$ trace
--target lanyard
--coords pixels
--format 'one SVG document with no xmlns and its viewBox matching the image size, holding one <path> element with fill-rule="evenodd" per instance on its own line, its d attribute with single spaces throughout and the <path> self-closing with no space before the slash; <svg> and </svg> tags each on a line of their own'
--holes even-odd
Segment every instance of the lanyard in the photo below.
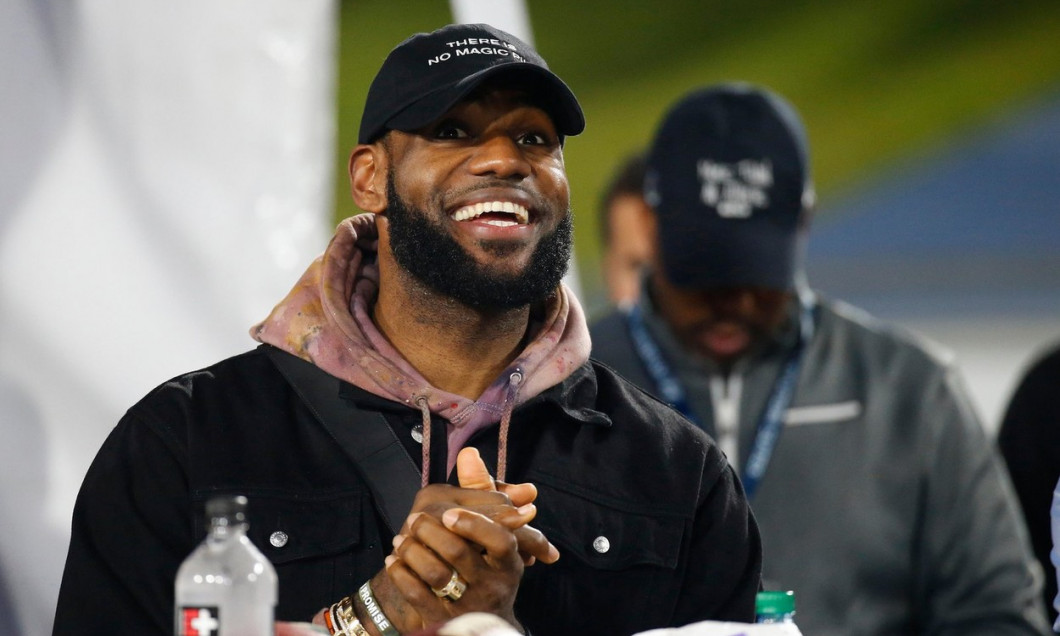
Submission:
<svg viewBox="0 0 1060 636">
<path fill-rule="evenodd" d="M 812 338 L 814 331 L 814 303 L 809 292 L 800 289 L 798 296 L 800 307 L 799 337 L 783 367 L 770 395 L 758 426 L 748 459 L 741 480 L 748 499 L 753 496 L 773 454 L 783 425 L 784 413 L 792 401 L 806 345 Z M 703 425 L 691 409 L 684 388 L 666 361 L 658 345 L 649 333 L 639 304 L 634 304 L 625 312 L 630 335 L 635 349 L 660 393 L 660 397 L 702 429 Z"/>
<path fill-rule="evenodd" d="M 639 303 L 634 303 L 625 310 L 628 327 L 634 347 L 659 392 L 662 399 L 702 429 L 703 424 L 691 409 L 683 387 L 670 368 L 657 344 L 648 332 Z"/>
</svg>

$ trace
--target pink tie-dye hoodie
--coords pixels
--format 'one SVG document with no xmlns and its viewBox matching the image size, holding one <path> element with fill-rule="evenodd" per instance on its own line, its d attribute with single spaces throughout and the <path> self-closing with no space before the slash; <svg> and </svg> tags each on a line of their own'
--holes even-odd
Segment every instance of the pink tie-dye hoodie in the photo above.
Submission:
<svg viewBox="0 0 1060 636">
<path fill-rule="evenodd" d="M 380 280 L 375 258 L 378 237 L 373 214 L 363 214 L 343 220 L 324 253 L 314 261 L 288 294 L 265 320 L 251 328 L 251 337 L 303 358 L 332 375 L 383 398 L 420 408 L 424 423 L 422 482 L 426 485 L 429 473 L 430 435 L 430 412 L 447 419 L 448 454 L 447 473 L 452 471 L 457 454 L 474 432 L 499 422 L 498 479 L 505 480 L 507 433 L 512 409 L 566 378 L 589 357 L 590 341 L 584 314 L 575 296 L 562 284 L 547 301 L 542 321 L 534 326 L 528 346 L 476 400 L 450 393 L 432 386 L 387 340 L 371 321 L 371 308 Z"/>
</svg>

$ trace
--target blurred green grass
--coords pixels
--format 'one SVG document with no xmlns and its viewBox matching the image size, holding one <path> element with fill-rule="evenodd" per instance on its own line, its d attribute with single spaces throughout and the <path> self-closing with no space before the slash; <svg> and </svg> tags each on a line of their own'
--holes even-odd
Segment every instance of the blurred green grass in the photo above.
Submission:
<svg viewBox="0 0 1060 636">
<path fill-rule="evenodd" d="M 567 142 L 566 160 L 572 187 L 576 227 L 576 254 L 586 303 L 591 311 L 602 304 L 596 203 L 617 161 L 646 144 L 667 106 L 693 87 L 721 81 L 747 81 L 771 87 L 791 100 L 805 118 L 810 137 L 817 188 L 823 202 L 911 153 L 972 132 L 1007 111 L 1060 88 L 1060 1 L 894 0 L 885 3 L 867 0 L 716 1 L 672 0 L 655 2 L 527 0 L 537 48 L 580 98 L 588 120 L 586 133 Z M 359 212 L 350 200 L 344 166 L 354 144 L 368 83 L 392 46 L 413 32 L 430 30 L 450 22 L 449 3 L 436 0 L 343 0 L 341 14 L 335 192 L 335 219 Z"/>
</svg>

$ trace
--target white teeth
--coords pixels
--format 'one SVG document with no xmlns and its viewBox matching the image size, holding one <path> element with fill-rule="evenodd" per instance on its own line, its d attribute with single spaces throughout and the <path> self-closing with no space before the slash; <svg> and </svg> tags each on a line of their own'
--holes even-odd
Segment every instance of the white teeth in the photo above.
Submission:
<svg viewBox="0 0 1060 636">
<path fill-rule="evenodd" d="M 455 221 L 465 221 L 477 218 L 487 212 L 500 212 L 514 215 L 515 221 L 499 220 L 490 220 L 489 224 L 500 227 L 528 224 L 530 215 L 525 207 L 516 203 L 508 201 L 494 201 L 492 202 L 481 202 L 463 207 L 454 212 L 451 216 Z"/>
</svg>

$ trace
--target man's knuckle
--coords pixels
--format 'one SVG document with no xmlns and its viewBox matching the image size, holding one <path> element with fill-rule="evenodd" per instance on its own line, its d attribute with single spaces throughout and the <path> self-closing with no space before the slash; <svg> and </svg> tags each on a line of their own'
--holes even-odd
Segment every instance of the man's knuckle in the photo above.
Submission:
<svg viewBox="0 0 1060 636">
<path fill-rule="evenodd" d="M 502 538 L 503 548 L 505 552 L 512 553 L 516 552 L 518 549 L 518 541 L 514 533 L 508 532 Z"/>
<path fill-rule="evenodd" d="M 434 548 L 435 552 L 445 561 L 451 563 L 460 559 L 467 551 L 466 545 L 451 544 L 445 544 Z"/>
</svg>

